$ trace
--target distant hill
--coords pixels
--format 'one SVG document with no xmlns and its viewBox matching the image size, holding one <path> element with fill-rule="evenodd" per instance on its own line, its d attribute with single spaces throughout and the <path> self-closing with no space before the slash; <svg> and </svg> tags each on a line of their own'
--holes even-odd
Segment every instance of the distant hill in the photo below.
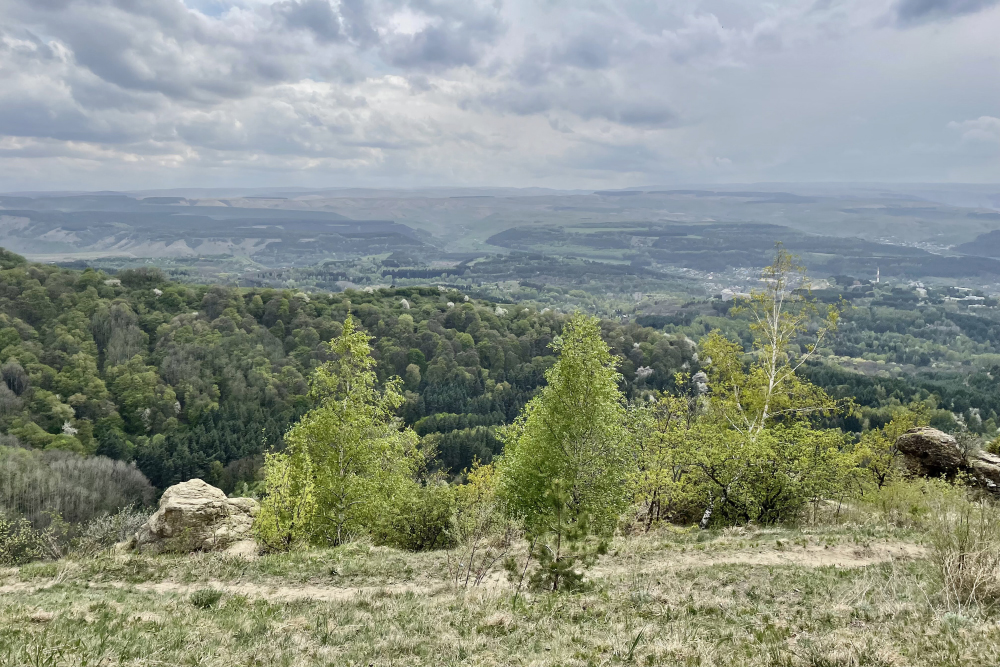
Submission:
<svg viewBox="0 0 1000 667">
<path fill-rule="evenodd" d="M 969 255 L 984 257 L 1000 258 L 1000 230 L 995 230 L 978 236 L 974 241 L 957 246 L 955 249 L 959 252 Z M 996 214 L 999 221 L 1000 219 L 1000 214 Z"/>
</svg>

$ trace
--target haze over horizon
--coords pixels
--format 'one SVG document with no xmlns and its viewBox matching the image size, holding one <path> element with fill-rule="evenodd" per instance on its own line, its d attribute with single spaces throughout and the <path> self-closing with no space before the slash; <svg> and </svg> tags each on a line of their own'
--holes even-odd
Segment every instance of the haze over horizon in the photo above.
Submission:
<svg viewBox="0 0 1000 667">
<path fill-rule="evenodd" d="M 283 186 L 321 187 L 530 186 L 561 188 L 627 187 L 647 183 L 812 182 L 1000 182 L 1000 2 L 996 0 L 782 0 L 767 3 L 726 0 L 550 2 L 457 0 L 0 0 L 0 191 Z"/>
</svg>

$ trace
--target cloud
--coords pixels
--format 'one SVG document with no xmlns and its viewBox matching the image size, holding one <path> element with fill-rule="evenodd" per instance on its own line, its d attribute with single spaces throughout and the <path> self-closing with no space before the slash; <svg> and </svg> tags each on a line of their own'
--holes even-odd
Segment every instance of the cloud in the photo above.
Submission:
<svg viewBox="0 0 1000 667">
<path fill-rule="evenodd" d="M 366 0 L 344 0 L 336 3 L 329 0 L 282 0 L 271 6 L 274 14 L 282 19 L 287 28 L 311 33 L 319 42 L 328 43 L 349 41 L 361 47 L 366 47 L 378 42 L 378 34 L 371 22 Z"/>
<path fill-rule="evenodd" d="M 588 34 L 580 34 L 572 36 L 565 44 L 561 45 L 554 59 L 557 62 L 584 69 L 603 69 L 609 66 L 611 62 L 612 46 L 607 36 L 595 32 Z"/>
<path fill-rule="evenodd" d="M 959 122 L 950 122 L 947 128 L 959 131 L 963 142 L 972 143 L 1000 144 L 1000 118 L 988 116 L 982 116 L 978 118 Z"/>
<path fill-rule="evenodd" d="M 496 8 L 492 3 L 480 3 L 473 0 L 457 0 L 453 2 L 428 1 L 410 3 L 404 7 L 410 11 L 410 17 L 420 19 L 424 27 L 411 33 L 399 30 L 385 40 L 383 53 L 387 61 L 393 65 L 406 69 L 425 69 L 436 70 L 477 64 L 487 49 L 502 33 L 504 27 Z"/>
<path fill-rule="evenodd" d="M 936 20 L 946 19 L 978 12 L 998 4 L 999 0 L 900 0 L 896 7 L 896 14 L 899 25 L 909 25 Z"/>
<path fill-rule="evenodd" d="M 1000 0 L 680 0 L 664 4 L 635 0 L 278 0 L 0 0 L 0 189 L 153 187 L 162 184 L 247 183 L 280 177 L 288 183 L 480 183 L 602 187 L 675 178 L 689 181 L 906 177 L 1000 179 L 996 118 L 982 115 L 1000 107 L 1000 90 L 991 85 L 999 52 L 1000 12 L 986 10 Z M 888 30 L 934 21 L 934 30 Z M 976 21 L 943 20 L 977 11 Z"/>
<path fill-rule="evenodd" d="M 283 18 L 287 26 L 293 29 L 300 29 L 310 31 L 319 39 L 323 41 L 341 41 L 344 37 L 340 23 L 341 19 L 335 11 L 328 0 L 288 0 L 274 4 L 274 11 Z"/>
</svg>

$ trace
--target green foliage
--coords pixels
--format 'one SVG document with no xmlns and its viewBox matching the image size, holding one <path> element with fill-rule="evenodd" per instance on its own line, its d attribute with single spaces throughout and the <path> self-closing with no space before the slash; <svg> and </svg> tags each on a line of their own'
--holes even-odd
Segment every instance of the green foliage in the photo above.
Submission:
<svg viewBox="0 0 1000 667">
<path fill-rule="evenodd" d="M 442 459 L 434 465 L 455 475 L 477 457 L 487 462 L 500 448 L 491 428 L 512 421 L 544 382 L 544 373 L 555 360 L 549 343 L 560 334 L 567 317 L 522 306 L 509 306 L 499 315 L 494 303 L 463 300 L 464 294 L 424 287 L 309 295 L 267 288 L 250 290 L 171 283 L 156 269 L 126 270 L 115 278 L 97 270 L 78 271 L 31 263 L 3 250 L 0 261 L 0 430 L 37 449 L 60 449 L 133 461 L 159 489 L 195 476 L 211 481 L 222 476 L 230 488 L 256 482 L 261 455 L 273 447 L 280 449 L 289 426 L 317 404 L 306 379 L 331 356 L 324 342 L 339 335 L 345 319 L 352 314 L 356 328 L 372 334 L 372 369 L 380 383 L 396 375 L 406 378 L 398 413 L 409 426 L 439 414 L 461 415 L 458 420 L 442 420 L 420 435 L 438 434 Z M 649 328 L 605 323 L 603 335 L 622 360 L 622 388 L 628 395 L 638 387 L 663 388 L 694 352 L 679 336 L 665 336 Z M 642 365 L 656 370 L 640 382 L 633 371 Z"/>
<path fill-rule="evenodd" d="M 631 484 L 635 502 L 639 505 L 646 531 L 656 523 L 665 520 L 677 523 L 691 522 L 699 505 L 703 506 L 704 491 L 693 478 L 690 453 L 686 443 L 691 436 L 697 420 L 697 398 L 685 395 L 680 396 L 665 394 L 630 406 L 628 418 L 636 451 L 637 464 Z M 677 378 L 677 386 L 686 386 L 690 382 L 684 374 Z"/>
<path fill-rule="evenodd" d="M 520 533 L 520 525 L 510 515 L 498 494 L 496 469 L 492 464 L 480 465 L 477 460 L 466 475 L 466 483 L 455 487 L 456 505 L 452 520 L 451 534 L 456 545 L 448 560 L 451 578 L 456 587 L 478 586 L 483 582 L 496 563 L 502 562 L 507 558 L 514 540 Z"/>
<path fill-rule="evenodd" d="M 554 591 L 579 589 L 583 583 L 584 570 L 592 566 L 599 556 L 607 553 L 608 543 L 605 539 L 588 542 L 591 531 L 589 514 L 581 514 L 574 504 L 570 489 L 559 478 L 550 481 L 544 497 L 548 511 L 543 515 L 544 523 L 533 525 L 530 557 L 536 561 L 537 566 L 529 577 L 529 586 L 534 589 Z"/>
<path fill-rule="evenodd" d="M 708 393 L 697 425 L 687 439 L 689 462 L 700 472 L 709 500 L 700 522 L 707 528 L 719 507 L 726 521 L 771 523 L 795 519 L 808 500 L 829 497 L 843 490 L 853 462 L 846 453 L 848 442 L 841 430 L 818 428 L 816 419 L 834 413 L 840 405 L 819 388 L 801 377 L 797 371 L 811 358 L 825 335 L 836 325 L 838 313 L 832 308 L 820 322 L 815 304 L 800 293 L 805 278 L 791 256 L 779 244 L 774 263 L 763 271 L 764 288 L 743 301 L 742 309 L 748 314 L 753 341 L 748 364 L 741 345 L 714 331 L 702 341 L 701 348 L 708 365 Z M 803 351 L 792 341 L 811 328 L 815 339 Z"/>
<path fill-rule="evenodd" d="M 532 399 L 516 422 L 501 432 L 506 449 L 497 464 L 500 493 L 512 512 L 523 518 L 530 532 L 548 524 L 556 508 L 551 499 L 553 480 L 560 480 L 560 498 L 567 498 L 565 507 L 559 508 L 564 523 L 587 519 L 597 532 L 610 532 L 629 500 L 627 482 L 633 468 L 625 422 L 625 401 L 619 389 L 616 362 L 600 335 L 599 321 L 578 314 L 567 323 L 562 338 L 554 343 L 559 352 L 559 360 L 546 374 L 547 384 L 538 397 Z"/>
<path fill-rule="evenodd" d="M 882 486 L 869 486 L 857 499 L 863 509 L 872 512 L 885 526 L 909 529 L 915 529 L 926 533 L 937 497 L 962 491 L 943 479 L 905 479 L 901 478 Z"/>
<path fill-rule="evenodd" d="M 347 317 L 340 336 L 326 346 L 331 359 L 317 368 L 312 377 L 310 395 L 319 404 L 290 429 L 285 438 L 287 447 L 285 457 L 271 457 L 265 465 L 266 489 L 278 490 L 280 498 L 262 508 L 262 523 L 287 543 L 298 534 L 317 542 L 341 544 L 354 535 L 371 532 L 400 504 L 423 461 L 423 455 L 417 449 L 418 436 L 410 429 L 402 427 L 394 411 L 404 402 L 399 390 L 400 381 L 397 377 L 378 387 L 368 334 L 356 330 L 353 318 Z"/>
<path fill-rule="evenodd" d="M 901 475 L 898 459 L 900 454 L 896 446 L 897 439 L 907 430 L 916 426 L 925 425 L 925 417 L 919 412 L 908 410 L 901 412 L 883 427 L 870 430 L 862 434 L 861 440 L 855 450 L 856 461 L 861 468 L 869 473 L 866 480 L 880 489 L 898 479 Z"/>
<path fill-rule="evenodd" d="M 380 542 L 411 551 L 419 551 L 445 548 L 454 546 L 453 519 L 456 509 L 456 489 L 442 480 L 432 478 L 425 484 L 412 483 L 401 490 L 395 506 L 385 513 L 382 524 L 375 530 Z"/>
<path fill-rule="evenodd" d="M 27 519 L 20 517 L 10 519 L 0 513 L 0 565 L 9 567 L 22 565 L 45 557 L 47 553 L 41 533 L 36 530 Z"/>
<path fill-rule="evenodd" d="M 311 461 L 307 450 L 294 457 L 282 452 L 265 454 L 263 491 L 264 495 L 259 513 L 254 522 L 253 529 L 256 537 L 268 550 L 286 551 L 297 545 L 307 543 L 311 537 L 314 526 L 315 507 L 314 484 Z"/>
</svg>

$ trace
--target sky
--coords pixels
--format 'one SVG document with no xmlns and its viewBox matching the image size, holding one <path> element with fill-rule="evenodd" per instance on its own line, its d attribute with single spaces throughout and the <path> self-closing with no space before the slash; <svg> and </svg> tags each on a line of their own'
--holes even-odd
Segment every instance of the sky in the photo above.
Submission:
<svg viewBox="0 0 1000 667">
<path fill-rule="evenodd" d="M 1000 182 L 1000 0 L 266 0 L 0 0 L 0 191 L 21 190 L 292 186 L 314 187 L 525 186 L 600 188 L 658 184 L 762 182 Z"/>
</svg>

